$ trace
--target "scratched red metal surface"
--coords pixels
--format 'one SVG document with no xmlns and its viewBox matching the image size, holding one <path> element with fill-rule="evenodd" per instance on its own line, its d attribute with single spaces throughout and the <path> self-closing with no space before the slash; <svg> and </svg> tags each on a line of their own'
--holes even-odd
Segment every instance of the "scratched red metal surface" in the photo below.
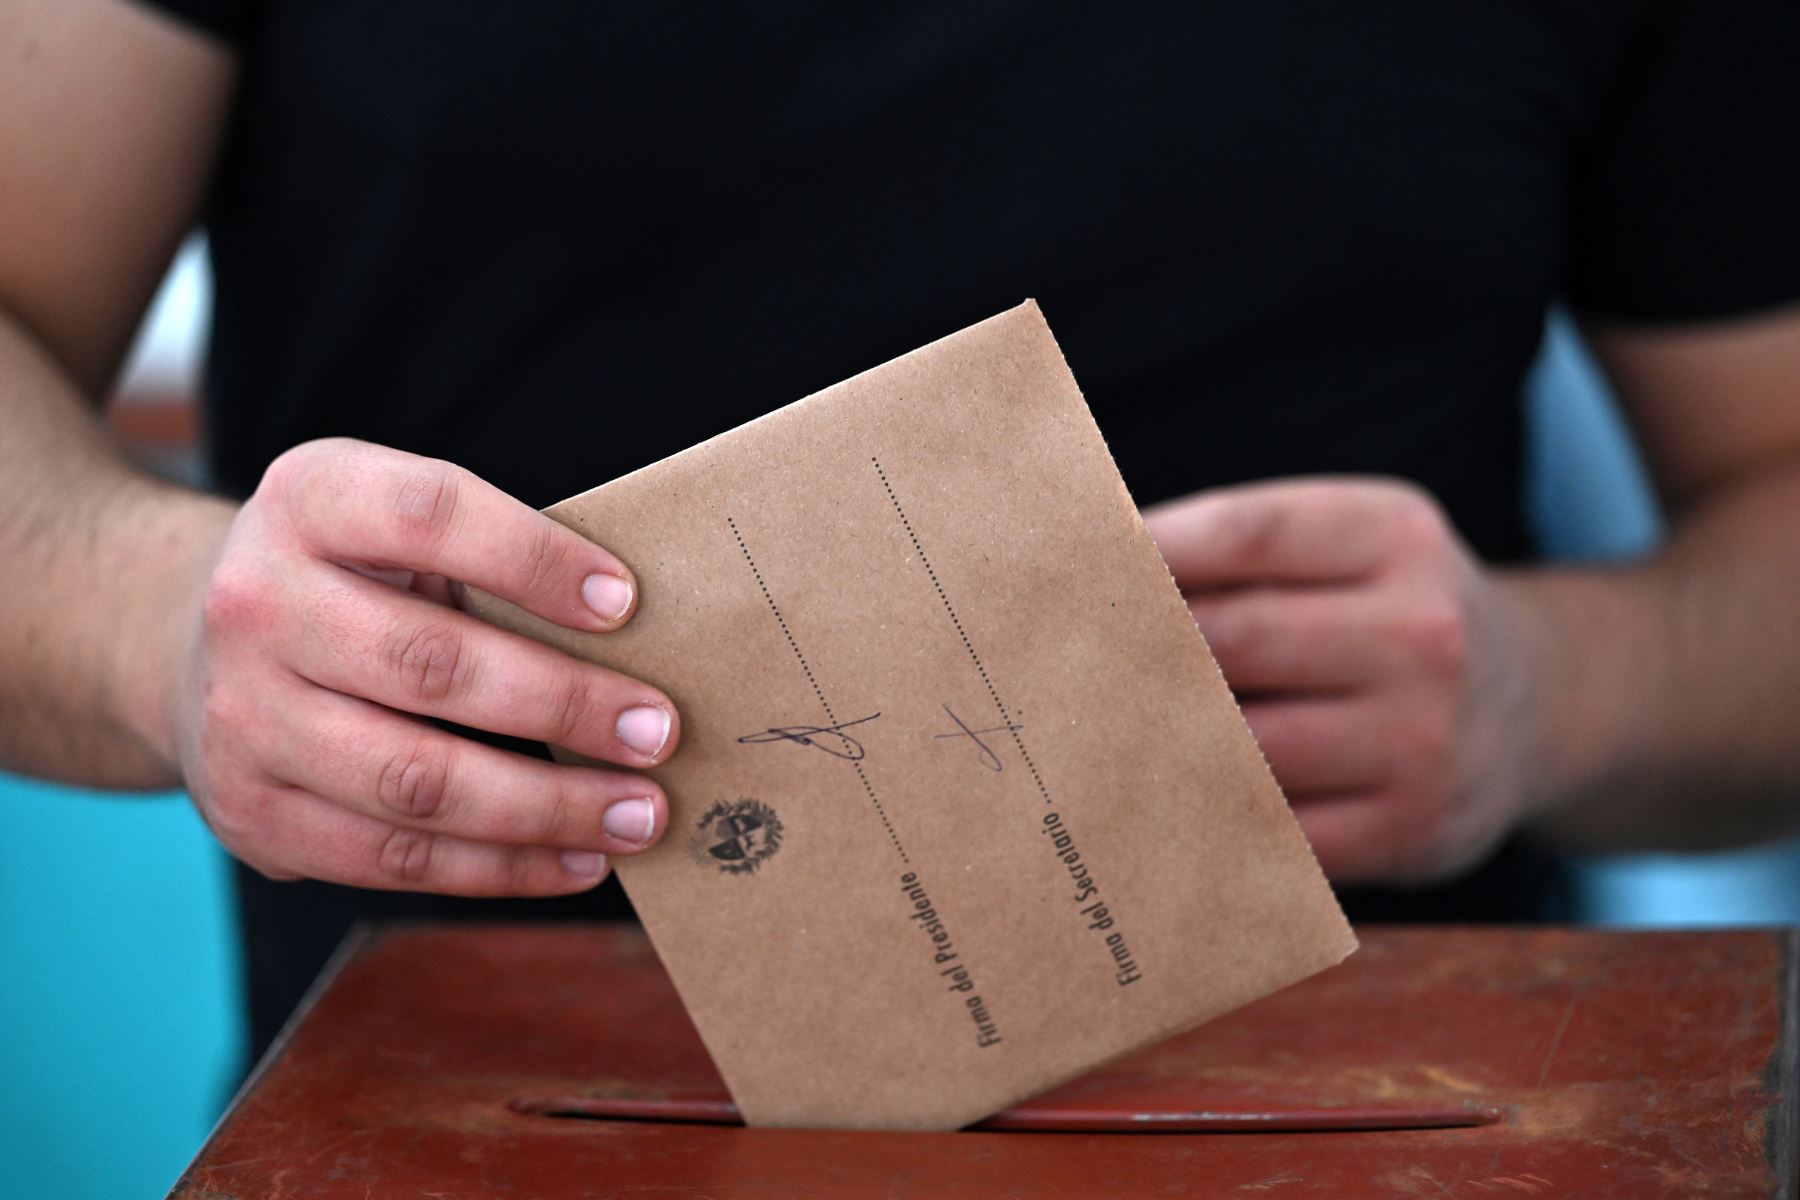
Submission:
<svg viewBox="0 0 1800 1200">
<path fill-rule="evenodd" d="M 690 1105 L 716 1120 L 727 1097 L 671 986 L 638 931 L 628 928 L 470 927 L 387 931 L 362 942 L 174 1189 L 183 1200 L 344 1200 L 604 1197 L 1046 1196 L 1417 1197 L 1487 1200 L 1530 1197 L 1789 1197 L 1794 1158 L 1793 957 L 1789 935 L 1769 932 L 1655 934 L 1492 930 L 1374 930 L 1348 964 L 1022 1106 L 1027 1115 L 1220 1118 L 1222 1129 L 1285 1116 L 1290 1125 L 1346 1113 L 1498 1111 L 1499 1121 L 1462 1127 L 1321 1132 L 977 1132 L 910 1134 L 770 1130 L 655 1120 L 570 1119 L 531 1111 L 586 1097 L 600 1104 Z"/>
</svg>

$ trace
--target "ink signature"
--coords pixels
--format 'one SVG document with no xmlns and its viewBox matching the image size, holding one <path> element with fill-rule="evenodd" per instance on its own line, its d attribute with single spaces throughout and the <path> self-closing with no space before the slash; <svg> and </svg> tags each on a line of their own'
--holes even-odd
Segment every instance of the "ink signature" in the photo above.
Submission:
<svg viewBox="0 0 1800 1200">
<path fill-rule="evenodd" d="M 979 760 L 984 767 L 996 773 L 1004 768 L 999 757 L 987 743 L 982 740 L 983 736 L 1003 732 L 1016 732 L 1022 729 L 1021 725 L 1009 724 L 978 730 L 973 729 L 952 711 L 947 704 L 943 704 L 944 711 L 958 727 L 958 732 L 934 734 L 936 739 L 968 737 L 979 749 Z"/>
<path fill-rule="evenodd" d="M 877 719 L 881 714 L 877 712 L 865 717 L 828 726 L 795 726 L 772 728 L 738 738 L 737 743 L 745 745 L 764 744 L 787 741 L 816 748 L 834 757 L 852 761 L 861 761 L 865 756 L 864 746 L 843 730 Z"/>
</svg>

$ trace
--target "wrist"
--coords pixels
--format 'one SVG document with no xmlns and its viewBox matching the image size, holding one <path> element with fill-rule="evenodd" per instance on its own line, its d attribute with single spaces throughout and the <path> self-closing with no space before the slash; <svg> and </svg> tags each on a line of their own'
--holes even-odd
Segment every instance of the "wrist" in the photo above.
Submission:
<svg viewBox="0 0 1800 1200">
<path fill-rule="evenodd" d="M 185 669 L 197 635 L 204 591 L 237 510 L 233 503 L 201 493 L 159 485 L 153 497 L 135 499 L 129 507 L 130 519 L 139 530 L 131 556 L 115 578 L 125 581 L 130 594 L 120 596 L 118 611 L 125 615 L 116 627 L 107 688 L 107 706 L 114 724 L 173 780 L 180 780 L 178 709 Z"/>
<path fill-rule="evenodd" d="M 1526 699 L 1521 711 L 1528 757 L 1522 818 L 1555 834 L 1578 833 L 1584 802 L 1620 780 L 1638 775 L 1658 753 L 1668 682 L 1659 677 L 1667 649 L 1656 635 L 1655 577 L 1648 568 L 1613 570 L 1514 570 L 1496 575 L 1497 593 L 1512 625 Z"/>
</svg>

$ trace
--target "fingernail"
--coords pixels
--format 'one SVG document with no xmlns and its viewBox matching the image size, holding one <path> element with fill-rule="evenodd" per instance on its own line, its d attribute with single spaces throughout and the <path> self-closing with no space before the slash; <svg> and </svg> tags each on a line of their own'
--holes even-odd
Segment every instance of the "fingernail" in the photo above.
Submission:
<svg viewBox="0 0 1800 1200">
<path fill-rule="evenodd" d="M 598 853 L 588 851 L 566 850 L 561 855 L 561 861 L 564 869 L 569 875 L 584 879 L 591 879 L 600 877 L 606 869 L 606 858 Z"/>
<path fill-rule="evenodd" d="M 647 844 L 652 837 L 655 827 L 655 808 L 653 802 L 645 797 L 615 803 L 606 809 L 603 815 L 603 827 L 608 834 L 635 844 Z"/>
<path fill-rule="evenodd" d="M 668 711 L 659 707 L 647 705 L 629 708 L 620 715 L 616 724 L 616 733 L 621 742 L 647 757 L 655 757 L 666 743 L 671 727 L 671 718 Z"/>
<path fill-rule="evenodd" d="M 631 583 L 625 579 L 612 574 L 596 573 L 587 576 L 582 583 L 581 591 L 584 602 L 595 614 L 607 621 L 621 620 L 631 606 L 633 591 Z"/>
</svg>

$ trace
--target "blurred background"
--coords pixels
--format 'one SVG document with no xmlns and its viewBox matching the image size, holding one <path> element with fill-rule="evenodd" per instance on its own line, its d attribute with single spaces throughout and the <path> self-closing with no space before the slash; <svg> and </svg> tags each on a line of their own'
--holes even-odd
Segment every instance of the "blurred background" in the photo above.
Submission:
<svg viewBox="0 0 1800 1200">
<path fill-rule="evenodd" d="M 124 1200 L 162 1196 L 201 1143 L 243 1071 L 236 959 L 225 858 L 180 795 L 119 797 L 0 777 L 0 1197 Z M 1534 469 L 1528 498 L 1545 551 L 1554 558 L 1588 560 L 1628 557 L 1654 547 L 1659 531 L 1642 473 L 1600 379 L 1567 322 L 1553 317 L 1526 396 L 1534 427 Z M 1740 854 L 1603 860 L 1581 864 L 1578 897 L 1579 919 L 1610 925 L 1762 924 L 1800 922 L 1800 841 Z M 211 298 L 202 243 L 184 249 L 146 322 L 108 417 L 120 435 L 159 469 L 193 480 L 194 409 Z"/>
</svg>

